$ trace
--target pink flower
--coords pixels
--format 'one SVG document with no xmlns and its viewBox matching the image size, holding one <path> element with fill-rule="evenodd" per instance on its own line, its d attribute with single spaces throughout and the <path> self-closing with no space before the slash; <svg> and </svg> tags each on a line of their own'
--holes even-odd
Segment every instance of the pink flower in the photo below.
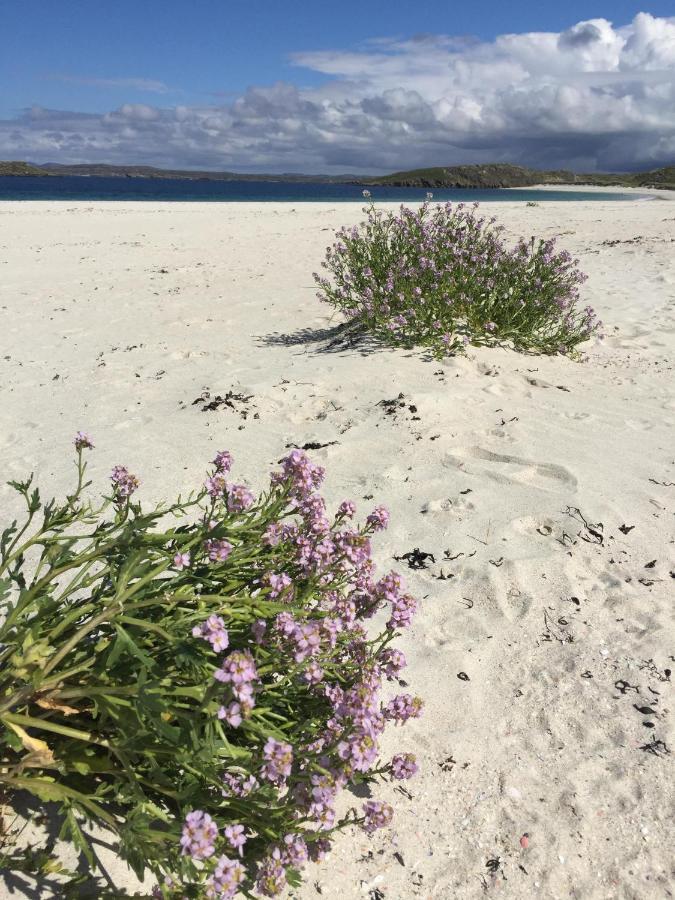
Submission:
<svg viewBox="0 0 675 900">
<path fill-rule="evenodd" d="M 323 678 L 324 674 L 323 669 L 313 660 L 312 660 L 302 675 L 303 680 L 310 684 L 319 684 Z"/>
<path fill-rule="evenodd" d="M 254 496 L 250 490 L 243 485 L 230 485 L 227 489 L 227 497 L 226 495 L 227 508 L 229 512 L 241 512 L 250 508 L 253 504 L 255 500 Z"/>
<path fill-rule="evenodd" d="M 82 431 L 78 431 L 74 439 L 74 443 L 75 447 L 78 452 L 84 449 L 93 449 L 94 445 L 91 437 L 86 433 Z"/>
<path fill-rule="evenodd" d="M 263 748 L 263 754 L 265 761 L 261 769 L 261 774 L 263 778 L 277 785 L 282 785 L 291 773 L 293 758 L 293 749 L 291 745 L 287 743 L 278 741 L 269 736 Z"/>
<path fill-rule="evenodd" d="M 387 623 L 387 628 L 391 630 L 408 627 L 411 623 L 413 617 L 417 610 L 417 602 L 413 596 L 405 595 L 397 598 L 392 604 L 392 613 L 391 617 Z"/>
<path fill-rule="evenodd" d="M 383 672 L 387 678 L 391 679 L 397 677 L 401 670 L 406 667 L 407 663 L 405 656 L 402 651 L 392 648 L 387 648 L 380 654 L 379 663 Z"/>
<path fill-rule="evenodd" d="M 301 499 L 308 497 L 322 482 L 325 474 L 323 468 L 312 463 L 304 451 L 296 449 L 282 460 L 282 472 L 273 474 L 273 484 L 289 484 L 292 496 Z"/>
<path fill-rule="evenodd" d="M 391 763 L 391 768 L 392 776 L 399 780 L 406 780 L 412 777 L 418 770 L 415 755 L 408 753 L 404 754 L 398 754 L 393 757 Z"/>
<path fill-rule="evenodd" d="M 227 772 L 222 775 L 224 786 L 222 793 L 224 797 L 234 796 L 242 798 L 248 796 L 260 786 L 258 781 L 253 775 L 245 776 L 242 774 L 234 774 Z"/>
<path fill-rule="evenodd" d="M 219 472 L 229 472 L 233 463 L 233 459 L 229 451 L 219 451 L 213 461 L 213 464 Z"/>
<path fill-rule="evenodd" d="M 247 840 L 244 826 L 240 824 L 234 824 L 226 826 L 224 833 L 226 839 L 231 846 L 238 851 L 240 856 L 243 856 L 242 849 Z"/>
<path fill-rule="evenodd" d="M 362 826 L 367 833 L 371 834 L 376 830 L 386 827 L 391 823 L 393 816 L 393 808 L 388 804 L 382 801 L 370 800 L 363 804 L 363 808 L 365 816 L 365 820 Z"/>
<path fill-rule="evenodd" d="M 136 491 L 139 486 L 139 482 L 138 478 L 130 473 L 126 467 L 118 465 L 114 467 L 110 477 L 113 487 L 114 499 L 118 502 L 129 497 Z"/>
<path fill-rule="evenodd" d="M 309 857 L 307 844 L 304 839 L 297 834 L 290 833 L 285 835 L 280 847 L 281 855 L 281 860 L 283 864 L 298 869 L 303 868 Z"/>
<path fill-rule="evenodd" d="M 372 735 L 363 730 L 359 730 L 351 735 L 349 739 L 342 741 L 338 744 L 338 755 L 356 771 L 365 772 L 369 770 L 377 758 L 377 742 Z"/>
<path fill-rule="evenodd" d="M 282 539 L 282 527 L 277 521 L 269 524 L 262 538 L 263 543 L 271 547 L 274 547 L 278 545 Z"/>
<path fill-rule="evenodd" d="M 389 523 L 389 511 L 383 506 L 377 506 L 371 513 L 366 520 L 367 524 L 371 527 L 373 531 L 383 531 Z"/>
<path fill-rule="evenodd" d="M 321 641 L 321 636 L 319 626 L 315 623 L 308 622 L 296 627 L 291 636 L 291 638 L 295 646 L 295 652 L 294 657 L 296 662 L 301 662 L 309 656 L 312 656 L 319 652 Z"/>
<path fill-rule="evenodd" d="M 242 864 L 223 855 L 218 860 L 212 874 L 206 881 L 206 897 L 221 900 L 231 900 L 237 892 L 240 884 L 245 880 L 246 870 Z"/>
<path fill-rule="evenodd" d="M 420 697 L 414 697 L 409 694 L 400 694 L 387 704 L 383 710 L 385 718 L 392 720 L 398 723 L 403 723 L 412 718 L 418 718 L 421 714 L 423 703 Z"/>
<path fill-rule="evenodd" d="M 221 682 L 226 683 L 240 684 L 257 680 L 258 676 L 254 660 L 249 651 L 241 651 L 235 650 L 226 657 L 222 664 L 221 668 L 214 673 L 214 677 Z"/>
<path fill-rule="evenodd" d="M 229 642 L 229 635 L 222 618 L 215 615 L 210 615 L 205 622 L 193 627 L 192 634 L 195 637 L 200 637 L 210 642 L 215 652 L 221 652 L 228 648 Z"/>
<path fill-rule="evenodd" d="M 273 856 L 268 856 L 263 859 L 258 871 L 256 883 L 256 888 L 258 892 L 267 897 L 275 897 L 280 895 L 284 891 L 287 884 L 285 869 L 279 860 Z"/>
<path fill-rule="evenodd" d="M 219 709 L 217 714 L 219 719 L 224 720 L 232 727 L 239 727 L 243 721 L 241 704 L 232 701 L 227 707 L 221 706 Z"/>
<path fill-rule="evenodd" d="M 216 472 L 216 474 L 206 480 L 205 484 L 205 488 L 207 492 L 214 500 L 223 497 L 227 488 L 227 483 L 224 475 L 220 472 Z"/>
<path fill-rule="evenodd" d="M 210 539 L 206 541 L 205 547 L 210 561 L 213 562 L 224 562 L 228 557 L 233 549 L 231 544 L 226 540 L 222 539 L 218 540 L 214 539 Z"/>
<path fill-rule="evenodd" d="M 347 518 L 351 519 L 355 515 L 356 507 L 353 501 L 349 500 L 344 500 L 339 506 L 337 514 L 338 518 Z"/>
<path fill-rule="evenodd" d="M 292 599 L 293 593 L 293 583 L 291 578 L 285 573 L 275 574 L 277 573 L 268 573 L 265 577 L 264 581 L 268 584 L 270 591 L 269 595 L 270 599 L 275 599 L 285 594 L 285 599 Z"/>
<path fill-rule="evenodd" d="M 173 564 L 175 568 L 179 571 L 190 566 L 191 559 L 189 553 L 183 553 L 177 552 L 173 559 Z"/>
<path fill-rule="evenodd" d="M 184 825 L 181 839 L 182 855 L 188 855 L 197 860 L 202 860 L 212 856 L 215 851 L 215 843 L 218 833 L 216 824 L 208 814 L 200 810 L 196 810 L 187 814 Z"/>
</svg>

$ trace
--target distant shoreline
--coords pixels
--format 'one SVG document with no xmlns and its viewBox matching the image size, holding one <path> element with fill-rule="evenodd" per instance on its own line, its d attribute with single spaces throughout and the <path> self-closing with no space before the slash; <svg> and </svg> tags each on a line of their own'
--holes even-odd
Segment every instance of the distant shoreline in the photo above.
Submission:
<svg viewBox="0 0 675 900">
<path fill-rule="evenodd" d="M 616 189 L 620 187 L 620 192 L 632 195 L 641 195 L 645 199 L 660 199 L 668 201 L 675 201 L 675 193 L 672 189 L 662 188 L 604 185 L 580 184 L 559 185 L 553 184 L 538 184 L 527 188 L 527 190 L 547 192 L 553 191 L 564 192 L 572 192 L 581 191 L 585 193 L 617 193 Z M 508 187 L 501 189 L 506 191 L 523 190 L 523 188 L 514 188 Z M 639 200 L 641 196 L 635 196 L 634 200 Z"/>
<path fill-rule="evenodd" d="M 334 175 L 294 173 L 241 173 L 226 171 L 163 169 L 151 166 L 95 164 L 64 164 L 48 163 L 37 165 L 23 161 L 0 161 L 0 176 L 53 178 L 58 176 L 77 177 L 101 177 L 126 179 L 187 180 L 195 182 L 258 182 L 308 184 L 338 184 L 368 187 L 397 187 L 429 190 L 450 189 L 496 189 L 513 188 L 530 189 L 544 185 L 550 188 L 583 188 L 588 187 L 675 190 L 675 167 L 665 167 L 646 172 L 624 173 L 580 173 L 564 170 L 541 170 L 508 164 L 494 164 L 439 167 L 396 172 L 388 175 L 367 176 L 350 173 Z"/>
</svg>

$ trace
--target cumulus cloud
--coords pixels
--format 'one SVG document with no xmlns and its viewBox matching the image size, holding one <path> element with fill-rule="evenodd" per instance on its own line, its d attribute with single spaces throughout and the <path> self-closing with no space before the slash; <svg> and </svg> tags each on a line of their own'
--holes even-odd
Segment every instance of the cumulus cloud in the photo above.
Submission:
<svg viewBox="0 0 675 900">
<path fill-rule="evenodd" d="M 223 105 L 159 107 L 131 102 L 102 115 L 33 108 L 10 120 L 0 121 L 0 158 L 21 158 L 35 161 L 145 163 L 168 166 L 240 169 L 246 171 L 380 172 L 421 166 L 493 161 L 582 170 L 627 170 L 675 162 L 675 18 L 659 18 L 641 12 L 630 24 L 618 27 L 603 18 L 580 22 L 561 33 L 526 33 L 502 35 L 489 42 L 439 35 L 418 35 L 408 39 L 376 38 L 358 49 L 294 53 L 291 62 L 329 77 L 319 87 L 299 88 L 289 83 L 253 87 Z"/>
</svg>

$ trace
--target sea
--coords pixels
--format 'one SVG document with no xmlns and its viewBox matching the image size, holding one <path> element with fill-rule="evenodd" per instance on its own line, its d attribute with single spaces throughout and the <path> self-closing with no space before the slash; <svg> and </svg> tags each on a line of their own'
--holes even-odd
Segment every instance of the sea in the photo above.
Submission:
<svg viewBox="0 0 675 900">
<path fill-rule="evenodd" d="M 363 187 L 355 184 L 336 183 L 248 181 L 225 181 L 128 177 L 72 176 L 0 176 L 0 200 L 99 201 L 293 202 L 363 202 Z M 517 201 L 525 202 L 634 200 L 648 198 L 619 191 L 567 191 L 524 189 L 433 189 L 434 201 L 472 202 Z M 383 186 L 370 187 L 374 202 L 419 202 L 425 200 L 427 189 Z"/>
</svg>

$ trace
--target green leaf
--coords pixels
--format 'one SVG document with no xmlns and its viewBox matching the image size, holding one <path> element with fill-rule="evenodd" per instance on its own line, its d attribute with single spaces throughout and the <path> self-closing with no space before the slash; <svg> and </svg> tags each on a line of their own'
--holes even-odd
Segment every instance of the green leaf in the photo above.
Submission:
<svg viewBox="0 0 675 900">
<path fill-rule="evenodd" d="M 7 546 L 8 547 L 13 536 L 17 531 L 17 522 L 15 519 L 2 533 L 0 537 L 0 557 L 4 558 Z M 2 597 L 2 593 L 0 593 L 0 598 Z M 0 581 L 0 585 L 2 585 L 2 581 Z"/>
<path fill-rule="evenodd" d="M 96 868 L 96 864 L 93 851 L 89 842 L 82 831 L 78 823 L 73 809 L 70 804 L 62 804 L 62 811 L 65 807 L 65 818 L 59 836 L 63 840 L 70 839 L 76 848 L 80 850 L 84 855 L 92 869 Z"/>
<path fill-rule="evenodd" d="M 108 657 L 108 668 L 112 668 L 117 662 L 121 656 L 125 652 L 141 661 L 146 668 L 152 668 L 155 664 L 154 660 L 147 654 L 135 643 L 126 630 L 122 628 L 119 624 L 114 623 L 114 627 L 117 634 L 117 637 Z"/>
</svg>

